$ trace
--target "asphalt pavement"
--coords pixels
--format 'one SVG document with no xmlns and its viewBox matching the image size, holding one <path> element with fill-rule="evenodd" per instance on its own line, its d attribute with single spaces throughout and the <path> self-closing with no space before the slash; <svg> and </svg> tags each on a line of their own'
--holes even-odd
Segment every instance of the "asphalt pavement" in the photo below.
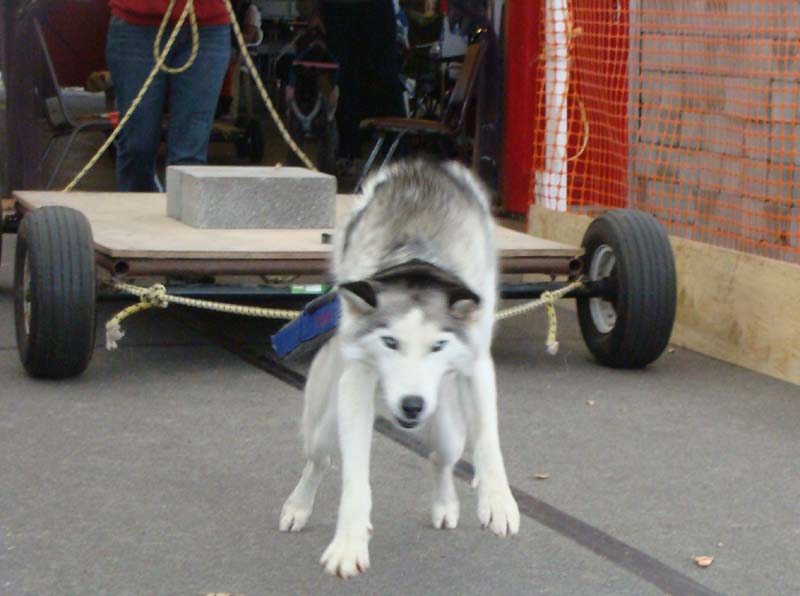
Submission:
<svg viewBox="0 0 800 596">
<path fill-rule="evenodd" d="M 298 428 L 305 361 L 286 366 L 268 359 L 265 347 L 272 323 L 171 309 L 141 313 L 124 324 L 128 333 L 115 353 L 98 346 L 89 370 L 76 379 L 54 383 L 27 378 L 15 351 L 10 269 L 13 236 L 6 236 L 0 275 L 0 595 L 187 595 L 223 593 L 247 595 L 364 594 L 397 595 L 648 595 L 681 594 L 800 595 L 800 388 L 688 351 L 674 350 L 643 371 L 613 371 L 594 364 L 585 349 L 571 311 L 560 310 L 560 353 L 553 358 L 544 351 L 545 321 L 542 312 L 499 324 L 494 350 L 498 370 L 501 438 L 509 475 L 524 514 L 519 536 L 501 540 L 480 529 L 475 512 L 475 495 L 466 481 L 457 482 L 463 508 L 458 530 L 440 532 L 430 527 L 430 473 L 418 446 L 397 430 L 378 424 L 372 464 L 375 533 L 370 546 L 372 567 L 366 575 L 347 582 L 326 576 L 317 561 L 333 534 L 338 497 L 338 468 L 325 478 L 310 525 L 300 534 L 282 535 L 277 528 L 279 509 L 299 477 L 303 462 Z M 123 303 L 100 304 L 99 328 Z M 714 557 L 709 568 L 695 565 L 696 556 Z M 471 468 L 466 461 L 459 470 L 467 478 Z"/>
</svg>

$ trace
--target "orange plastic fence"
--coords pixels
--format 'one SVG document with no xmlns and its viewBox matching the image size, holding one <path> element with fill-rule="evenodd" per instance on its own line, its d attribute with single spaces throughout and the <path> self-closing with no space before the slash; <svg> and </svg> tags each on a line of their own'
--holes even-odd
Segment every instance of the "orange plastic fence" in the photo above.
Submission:
<svg viewBox="0 0 800 596">
<path fill-rule="evenodd" d="M 789 0 L 542 0 L 541 42 L 544 49 L 539 61 L 539 110 L 536 125 L 531 200 L 546 206 L 593 213 L 605 207 L 630 206 L 655 213 L 671 234 L 800 264 L 800 3 Z"/>
</svg>

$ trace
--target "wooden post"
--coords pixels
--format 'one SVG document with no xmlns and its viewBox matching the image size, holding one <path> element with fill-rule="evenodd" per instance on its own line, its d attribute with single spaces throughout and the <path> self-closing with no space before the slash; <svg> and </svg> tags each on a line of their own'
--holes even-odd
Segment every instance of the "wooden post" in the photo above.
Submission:
<svg viewBox="0 0 800 596">
<path fill-rule="evenodd" d="M 2 189 L 3 196 L 9 196 L 12 190 L 37 188 L 42 184 L 39 163 L 42 152 L 42 133 L 39 123 L 42 105 L 41 91 L 42 73 L 42 61 L 32 25 L 32 18 L 41 16 L 46 10 L 46 2 L 32 3 L 28 0 L 6 0 L 3 4 L 2 24 L 3 28 L 3 75 L 6 92 L 6 133 L 4 143 L 6 188 Z"/>
<path fill-rule="evenodd" d="M 501 189 L 505 209 L 511 213 L 526 214 L 532 198 L 530 194 L 534 154 L 534 141 L 537 137 L 536 123 L 539 110 L 539 98 L 537 94 L 539 57 L 542 51 L 540 34 L 544 0 L 511 0 L 505 4 L 505 87 L 503 130 L 503 165 Z"/>
</svg>

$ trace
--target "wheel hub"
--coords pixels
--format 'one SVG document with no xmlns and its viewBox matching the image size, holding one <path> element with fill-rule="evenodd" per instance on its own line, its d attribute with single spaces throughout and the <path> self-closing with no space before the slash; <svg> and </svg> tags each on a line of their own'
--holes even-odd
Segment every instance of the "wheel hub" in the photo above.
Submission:
<svg viewBox="0 0 800 596">
<path fill-rule="evenodd" d="M 613 303 L 602 298 L 590 298 L 589 307 L 592 320 L 597 330 L 604 334 L 612 331 L 616 323 L 617 315 L 615 307 Z M 589 280 L 597 281 L 611 276 L 616 266 L 616 257 L 613 250 L 610 246 L 603 244 L 598 247 L 593 254 L 589 269 Z"/>
</svg>

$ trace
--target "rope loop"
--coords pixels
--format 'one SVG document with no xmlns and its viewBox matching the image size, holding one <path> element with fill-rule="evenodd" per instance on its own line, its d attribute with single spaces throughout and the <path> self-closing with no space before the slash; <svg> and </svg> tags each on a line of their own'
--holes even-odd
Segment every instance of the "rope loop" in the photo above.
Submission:
<svg viewBox="0 0 800 596">
<path fill-rule="evenodd" d="M 190 68 L 195 61 L 199 51 L 199 34 L 198 27 L 194 5 L 194 0 L 187 0 L 184 13 L 188 12 L 191 28 L 192 46 L 191 53 L 185 64 L 179 67 L 171 67 L 162 62 L 159 69 L 170 74 L 176 74 L 184 72 Z M 176 0 L 171 0 L 160 25 L 155 39 L 153 45 L 153 54 L 154 60 L 158 63 L 163 54 L 164 61 L 171 47 L 172 43 L 161 52 L 161 40 L 168 24 L 169 18 L 173 12 Z"/>
<path fill-rule="evenodd" d="M 555 301 L 560 299 L 570 292 L 583 286 L 583 282 L 578 280 L 554 291 L 544 291 L 538 299 L 516 306 L 496 312 L 496 320 L 503 320 L 510 317 L 519 316 L 543 306 L 546 308 L 548 319 L 548 331 L 546 343 L 546 347 L 549 354 L 553 355 L 557 354 L 559 348 L 559 344 L 557 340 L 557 315 L 554 305 Z"/>
</svg>

